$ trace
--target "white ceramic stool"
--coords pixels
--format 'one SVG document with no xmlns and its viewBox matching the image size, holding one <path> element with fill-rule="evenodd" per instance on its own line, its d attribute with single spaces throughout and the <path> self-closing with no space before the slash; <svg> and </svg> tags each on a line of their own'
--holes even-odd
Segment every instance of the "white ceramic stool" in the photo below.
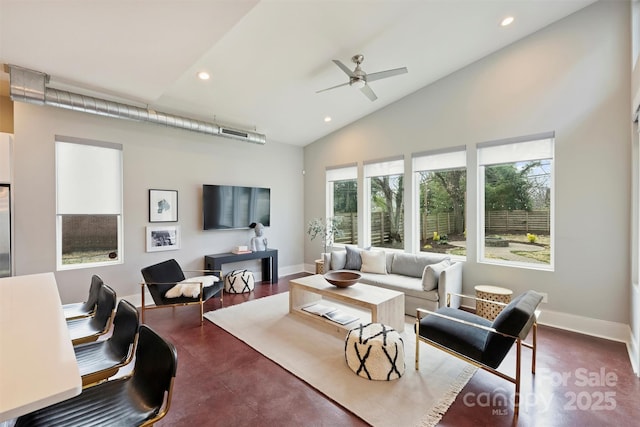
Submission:
<svg viewBox="0 0 640 427">
<path fill-rule="evenodd" d="M 245 270 L 233 270 L 225 276 L 224 288 L 226 292 L 236 294 L 250 292 L 254 290 L 255 284 L 254 277 L 251 271 Z"/>
<path fill-rule="evenodd" d="M 348 367 L 361 377 L 371 380 L 383 380 L 388 381 L 399 378 L 405 373 L 405 358 L 403 341 L 399 333 L 389 326 L 379 323 L 361 324 L 361 325 L 350 330 L 346 338 L 345 349 L 345 357 Z"/>
</svg>

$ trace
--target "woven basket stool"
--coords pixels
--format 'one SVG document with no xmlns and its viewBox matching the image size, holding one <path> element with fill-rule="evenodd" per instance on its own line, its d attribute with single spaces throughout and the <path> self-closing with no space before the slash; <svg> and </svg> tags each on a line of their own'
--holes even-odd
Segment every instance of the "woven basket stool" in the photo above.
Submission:
<svg viewBox="0 0 640 427">
<path fill-rule="evenodd" d="M 348 367 L 361 377 L 371 380 L 381 380 L 390 381 L 401 377 L 405 371 L 405 364 L 404 343 L 398 332 L 389 326 L 379 323 L 371 323 L 369 324 L 362 324 L 350 330 L 345 340 L 345 357 Z"/>
<path fill-rule="evenodd" d="M 478 298 L 490 301 L 494 301 L 507 304 L 511 301 L 513 291 L 505 288 L 494 286 L 478 285 L 480 286 L 475 286 L 476 296 Z M 476 314 L 486 319 L 493 321 L 500 313 L 504 307 L 504 306 L 482 301 L 476 301 Z"/>
<path fill-rule="evenodd" d="M 233 270 L 225 276 L 224 286 L 225 292 L 234 294 L 245 293 L 250 292 L 254 290 L 255 284 L 253 273 L 247 270 Z"/>
</svg>

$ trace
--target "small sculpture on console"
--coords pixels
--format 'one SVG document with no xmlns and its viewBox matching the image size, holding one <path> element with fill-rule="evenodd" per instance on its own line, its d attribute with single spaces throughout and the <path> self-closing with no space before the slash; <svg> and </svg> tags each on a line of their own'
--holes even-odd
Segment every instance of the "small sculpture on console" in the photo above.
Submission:
<svg viewBox="0 0 640 427">
<path fill-rule="evenodd" d="M 255 235 L 251 240 L 250 245 L 250 249 L 253 251 L 267 251 L 267 238 L 263 236 L 264 228 L 263 224 L 253 222 L 255 223 L 251 223 L 249 227 L 254 229 Z"/>
</svg>

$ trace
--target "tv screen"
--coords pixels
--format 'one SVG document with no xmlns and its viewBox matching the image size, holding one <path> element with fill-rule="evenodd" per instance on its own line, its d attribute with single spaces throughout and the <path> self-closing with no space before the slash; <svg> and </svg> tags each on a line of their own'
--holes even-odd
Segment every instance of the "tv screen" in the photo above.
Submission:
<svg viewBox="0 0 640 427">
<path fill-rule="evenodd" d="M 203 209 L 204 229 L 229 229 L 248 228 L 252 222 L 261 223 L 265 226 L 270 226 L 270 189 L 268 188 L 221 185 L 205 185 L 203 187 Z"/>
</svg>

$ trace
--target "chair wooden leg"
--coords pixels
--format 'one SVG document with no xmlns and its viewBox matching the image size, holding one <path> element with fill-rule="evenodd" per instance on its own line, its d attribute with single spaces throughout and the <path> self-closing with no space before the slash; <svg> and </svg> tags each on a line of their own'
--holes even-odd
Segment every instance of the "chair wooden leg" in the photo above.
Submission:
<svg viewBox="0 0 640 427">
<path fill-rule="evenodd" d="M 200 311 L 201 321 L 201 325 L 203 325 L 204 321 L 204 313 L 203 302 L 201 298 L 200 303 Z"/>
</svg>

